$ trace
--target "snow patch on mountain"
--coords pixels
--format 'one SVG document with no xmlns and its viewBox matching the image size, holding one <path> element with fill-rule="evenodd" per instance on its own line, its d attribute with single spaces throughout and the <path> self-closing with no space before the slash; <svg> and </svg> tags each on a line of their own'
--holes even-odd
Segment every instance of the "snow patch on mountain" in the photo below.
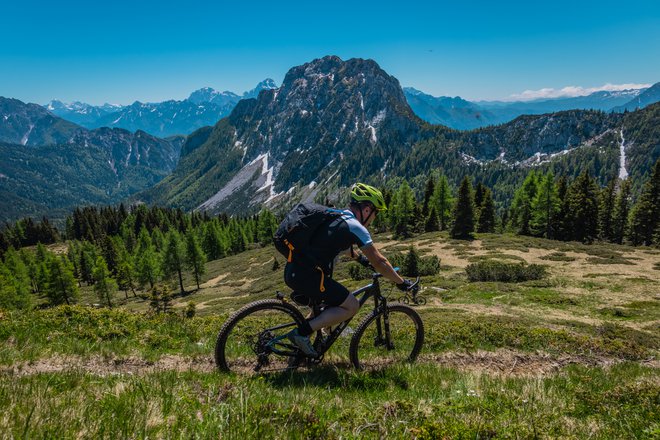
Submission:
<svg viewBox="0 0 660 440">
<path fill-rule="evenodd" d="M 21 140 L 21 145 L 26 145 L 29 139 L 29 137 L 31 133 L 34 128 L 34 124 L 30 124 L 29 127 L 28 131 L 25 133 Z"/>
<path fill-rule="evenodd" d="M 619 178 L 624 181 L 629 175 L 626 168 L 625 142 L 624 133 L 622 128 L 620 131 L 621 140 L 620 147 L 620 157 Z"/>
</svg>

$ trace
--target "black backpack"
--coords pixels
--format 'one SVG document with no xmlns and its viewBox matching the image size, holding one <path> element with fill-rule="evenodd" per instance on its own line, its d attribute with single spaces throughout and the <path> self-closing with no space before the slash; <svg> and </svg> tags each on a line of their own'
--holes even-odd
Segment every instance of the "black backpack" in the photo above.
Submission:
<svg viewBox="0 0 660 440">
<path fill-rule="evenodd" d="M 301 203 L 289 212 L 278 228 L 273 237 L 274 244 L 277 250 L 286 257 L 288 262 L 295 261 L 304 265 L 314 267 L 320 264 L 314 257 L 310 243 L 313 236 L 320 225 L 329 220 L 339 217 L 341 213 L 325 206 L 312 203 Z"/>
</svg>

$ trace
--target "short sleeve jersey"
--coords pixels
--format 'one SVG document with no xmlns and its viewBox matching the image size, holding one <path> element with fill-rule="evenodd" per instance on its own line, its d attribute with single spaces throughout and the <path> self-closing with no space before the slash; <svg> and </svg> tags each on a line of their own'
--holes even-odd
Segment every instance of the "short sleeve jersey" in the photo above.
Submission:
<svg viewBox="0 0 660 440">
<path fill-rule="evenodd" d="M 314 251 L 315 256 L 323 263 L 330 267 L 333 261 L 338 254 L 353 245 L 362 248 L 373 243 L 371 236 L 367 229 L 360 223 L 350 210 L 340 210 L 333 209 L 330 210 L 341 215 L 320 226 L 311 239 L 310 244 Z"/>
</svg>

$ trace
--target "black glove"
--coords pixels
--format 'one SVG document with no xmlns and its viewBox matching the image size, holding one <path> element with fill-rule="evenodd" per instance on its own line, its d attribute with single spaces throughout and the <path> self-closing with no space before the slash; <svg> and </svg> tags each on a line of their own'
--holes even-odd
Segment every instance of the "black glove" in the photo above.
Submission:
<svg viewBox="0 0 660 440">
<path fill-rule="evenodd" d="M 398 284 L 396 284 L 397 288 L 402 291 L 407 291 L 412 287 L 413 283 L 412 281 L 405 279 L 404 280 L 402 283 Z"/>
<path fill-rule="evenodd" d="M 362 255 L 359 255 L 357 259 L 356 259 L 358 263 L 366 267 L 370 267 L 370 263 L 367 257 L 361 254 Z"/>
</svg>

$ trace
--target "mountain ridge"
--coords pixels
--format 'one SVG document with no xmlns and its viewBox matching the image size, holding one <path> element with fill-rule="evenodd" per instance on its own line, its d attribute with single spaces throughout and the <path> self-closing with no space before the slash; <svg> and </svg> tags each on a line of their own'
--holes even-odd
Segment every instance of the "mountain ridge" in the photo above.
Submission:
<svg viewBox="0 0 660 440">
<path fill-rule="evenodd" d="M 105 127 L 113 127 L 122 128 L 132 131 L 141 130 L 158 137 L 164 137 L 181 134 L 186 135 L 204 126 L 213 125 L 219 120 L 228 115 L 240 100 L 256 97 L 260 91 L 276 88 L 276 83 L 272 79 L 268 78 L 258 83 L 256 87 L 239 95 L 229 91 L 220 92 L 210 87 L 203 87 L 192 92 L 186 100 L 168 100 L 156 103 L 145 103 L 137 101 L 125 106 L 115 106 L 108 104 L 101 106 L 92 106 L 88 104 L 77 102 L 66 104 L 59 101 L 51 101 L 45 107 L 59 117 L 69 120 L 90 129 Z"/>
</svg>

